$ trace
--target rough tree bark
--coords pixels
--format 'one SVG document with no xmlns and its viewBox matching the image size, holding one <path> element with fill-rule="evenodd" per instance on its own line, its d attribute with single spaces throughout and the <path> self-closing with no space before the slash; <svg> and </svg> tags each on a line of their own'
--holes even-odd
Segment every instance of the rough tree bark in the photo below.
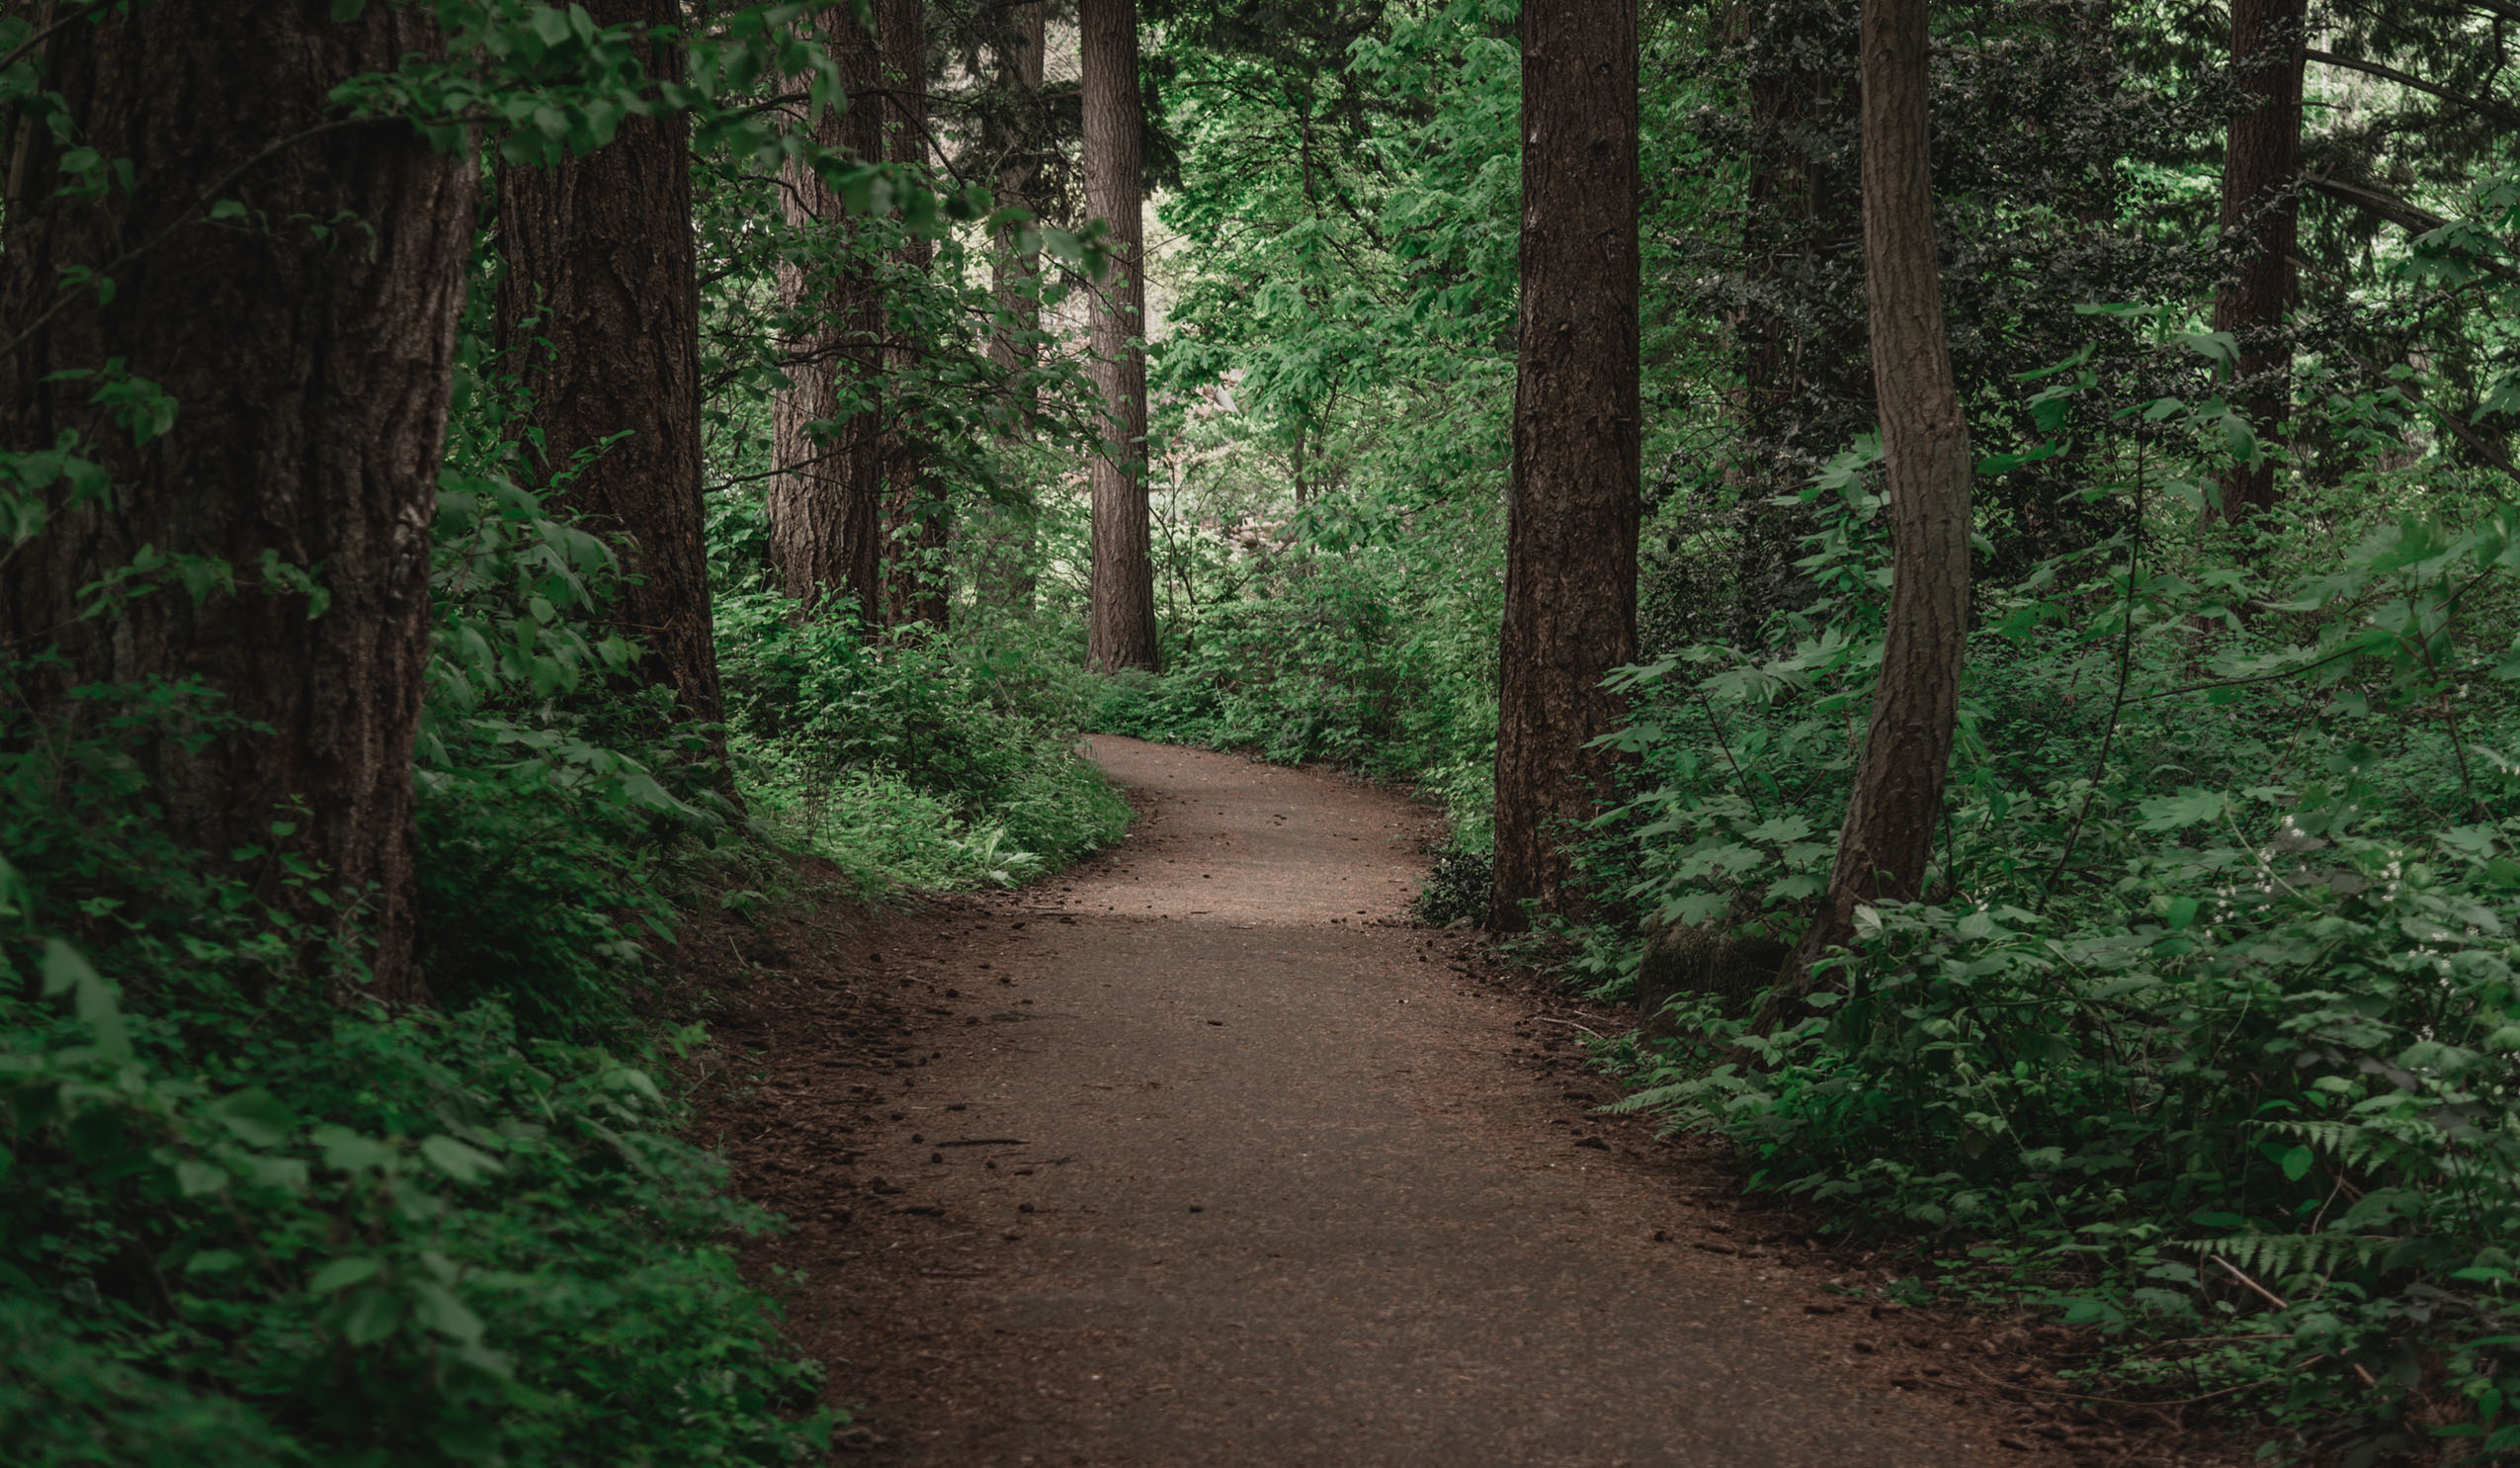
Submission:
<svg viewBox="0 0 2520 1468">
<path fill-rule="evenodd" d="M 1489 924 L 1504 930 L 1526 926 L 1526 902 L 1556 911 L 1569 907 L 1568 827 L 1592 816 L 1609 795 L 1616 755 L 1590 742 L 1619 727 L 1624 704 L 1600 685 L 1610 670 L 1636 659 L 1640 466 L 1638 31 L 1635 0 L 1566 0 L 1523 8 L 1521 300 L 1496 764 L 1496 850 Z"/>
<path fill-rule="evenodd" d="M 648 649 L 649 680 L 672 687 L 688 717 L 713 724 L 721 718 L 706 555 L 696 269 L 687 118 L 628 119 L 610 146 L 547 168 L 504 167 L 499 173 L 499 244 L 505 267 L 497 300 L 497 336 L 532 401 L 524 426 L 540 432 L 545 463 L 561 471 L 578 455 L 628 431 L 570 483 L 562 499 L 590 528 L 630 538 L 619 622 Z M 680 0 L 587 0 L 597 25 L 680 26 Z M 661 81 L 677 82 L 686 68 L 681 45 L 646 46 L 648 70 Z"/>
<path fill-rule="evenodd" d="M 2292 349 L 2285 318 L 2297 295 L 2298 196 L 2301 164 L 2307 0 L 2231 0 L 2231 51 L 2235 76 L 2249 105 L 2228 123 L 2221 216 L 2222 234 L 2241 247 L 2237 271 L 2218 292 L 2213 325 L 2239 338 L 2239 409 L 2263 445 L 2279 444 L 2289 412 Z M 2279 501 L 2274 463 L 2263 456 L 2255 466 L 2235 466 L 2221 478 L 2221 503 L 2208 513 L 2239 524 Z"/>
<path fill-rule="evenodd" d="M 431 530 L 474 197 L 470 164 L 432 153 L 403 123 L 344 123 L 328 93 L 347 79 L 441 45 L 428 12 L 377 4 L 341 25 L 315 0 L 257 5 L 164 0 L 54 36 L 45 78 L 77 120 L 77 142 L 130 163 L 132 184 L 84 197 L 61 194 L 65 143 L 32 128 L 0 248 L 0 447 L 44 451 L 70 435 L 113 478 L 104 498 L 48 493 L 49 528 L 16 553 L 0 585 L 0 631 L 13 657 L 59 649 L 59 666 L 18 669 L 15 690 L 44 736 L 95 731 L 109 707 L 68 696 L 77 685 L 195 679 L 217 696 L 210 717 L 122 737 L 152 782 L 168 829 L 307 921 L 306 976 L 398 1003 L 426 995 L 416 960 L 412 757 L 427 648 Z M 143 550 L 225 562 L 235 583 L 197 599 L 179 582 L 83 620 L 92 585 L 129 566 Z M 96 400 L 98 382 L 52 375 L 93 372 L 118 359 L 181 403 L 174 430 L 139 449 Z M 64 267 L 100 268 L 117 283 L 109 304 L 62 283 Z M 243 203 L 243 216 L 203 223 L 196 189 Z M 337 941 L 366 962 L 366 986 L 332 961 Z M 283 856 L 319 863 L 320 878 L 289 882 Z"/>
<path fill-rule="evenodd" d="M 1878 900 L 1912 900 L 1919 894 L 1942 802 L 1955 728 L 1971 579 L 1969 531 L 1974 464 L 1955 383 L 1940 288 L 1931 197 L 1928 85 L 1928 0 L 1864 0 L 1862 39 L 1862 111 L 1865 239 L 1871 347 L 1882 425 L 1893 548 L 1892 583 L 1884 657 L 1858 773 L 1822 907 L 1766 1009 L 1770 1023 L 1782 1016 L 1788 999 L 1812 991 L 1814 962 L 1853 936 L 1856 907 Z"/>
<path fill-rule="evenodd" d="M 1027 249 L 1021 228 L 998 230 L 991 262 L 992 292 L 1000 322 L 991 340 L 990 358 L 999 370 L 1020 383 L 1008 407 L 1002 436 L 1012 444 L 1031 438 L 1039 393 L 1025 378 L 1038 364 L 1040 250 L 1037 242 Z M 1038 523 L 1029 491 L 1021 502 L 990 507 L 977 564 L 977 594 L 985 604 L 1028 617 L 1034 609 L 1038 592 L 1036 570 Z M 1012 18 L 1014 42 L 999 59 L 999 85 L 1029 97 L 1041 92 L 1045 73 L 1048 5 L 1037 1 L 1018 6 Z M 999 206 L 1025 208 L 1039 216 L 1037 141 L 993 121 L 989 151 L 998 159 L 994 188 Z"/>
<path fill-rule="evenodd" d="M 1108 441 L 1091 465 L 1092 542 L 1088 659 L 1097 669 L 1155 668 L 1158 662 L 1145 448 L 1147 409 L 1142 339 L 1144 302 L 1141 248 L 1142 100 L 1139 92 L 1137 20 L 1134 0 L 1079 0 L 1084 156 L 1089 215 L 1108 223 L 1113 257 L 1110 276 L 1092 292 L 1091 339 L 1095 379 L 1106 404 Z"/>
<path fill-rule="evenodd" d="M 950 510 L 936 477 L 927 471 L 921 426 L 905 421 L 896 408 L 887 426 L 883 448 L 886 618 L 891 625 L 923 624 L 942 631 L 950 616 L 948 565 L 951 532 Z M 882 0 L 878 26 L 885 70 L 884 148 L 888 161 L 915 166 L 925 164 L 930 153 L 926 102 L 928 50 L 923 0 Z M 886 366 L 895 376 L 917 369 L 921 354 L 913 338 L 915 323 L 895 318 L 887 327 Z M 916 235 L 905 235 L 899 249 L 900 264 L 911 272 L 925 274 L 933 262 L 934 243 Z"/>
<path fill-rule="evenodd" d="M 841 201 L 810 166 L 792 160 L 782 177 L 785 220 L 800 249 L 811 248 L 810 258 L 785 261 L 780 270 L 781 299 L 800 328 L 787 344 L 790 385 L 774 401 L 774 451 L 779 472 L 766 492 L 770 555 L 783 588 L 805 617 L 845 608 L 870 632 L 882 625 L 881 302 L 871 274 L 848 242 L 852 227 Z M 881 156 L 882 112 L 875 99 L 882 73 L 875 39 L 840 6 L 821 11 L 824 42 L 841 67 L 847 110 L 827 110 L 814 123 L 813 141 L 865 160 Z"/>
</svg>

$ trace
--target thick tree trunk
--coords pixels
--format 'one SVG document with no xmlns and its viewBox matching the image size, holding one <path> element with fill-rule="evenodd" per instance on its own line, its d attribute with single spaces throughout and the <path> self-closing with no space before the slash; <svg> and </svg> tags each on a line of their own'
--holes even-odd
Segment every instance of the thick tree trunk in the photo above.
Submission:
<svg viewBox="0 0 2520 1468">
<path fill-rule="evenodd" d="M 798 255 L 780 266 L 781 297 L 798 329 L 787 345 L 790 385 L 774 401 L 774 451 L 780 472 L 766 494 L 770 556 L 784 590 L 807 617 L 845 608 L 870 632 L 882 625 L 882 469 L 880 408 L 882 312 L 879 296 L 841 201 L 810 166 L 793 160 L 783 174 L 784 217 Z M 821 12 L 825 42 L 840 66 L 848 98 L 847 111 L 826 111 L 814 124 L 814 141 L 862 159 L 876 159 L 882 148 L 880 66 L 875 40 L 839 6 Z"/>
<path fill-rule="evenodd" d="M 1768 1017 L 1776 1019 L 1787 996 L 1810 992 L 1812 963 L 1852 937 L 1857 905 L 1883 900 L 1913 900 L 1920 890 L 1941 809 L 1956 720 L 1971 581 L 1970 516 L 1974 465 L 1951 361 L 1938 270 L 1931 195 L 1928 87 L 1928 0 L 1865 0 L 1862 37 L 1865 237 L 1872 357 L 1881 411 L 1893 546 L 1892 584 L 1884 655 L 1870 724 L 1822 909 L 1806 934 Z"/>
<path fill-rule="evenodd" d="M 1000 229 L 991 263 L 992 291 L 999 323 L 989 347 L 992 363 L 1018 386 L 1008 407 L 1002 437 L 1011 444 L 1031 440 L 1039 393 L 1025 378 L 1038 366 L 1040 252 L 1038 243 L 1025 247 L 1022 229 Z M 1034 497 L 1028 491 L 1020 503 L 990 506 L 978 551 L 977 593 L 984 604 L 1025 617 L 1033 612 L 1037 596 L 1038 520 Z M 1047 34 L 1047 5 L 1037 1 L 1017 7 L 1013 20 L 1015 43 L 1000 59 L 1000 86 L 1038 95 L 1044 82 Z M 998 161 L 994 189 L 999 206 L 1027 208 L 1038 216 L 1036 143 L 999 124 L 989 141 Z"/>
<path fill-rule="evenodd" d="M 0 247 L 0 341 L 24 335 L 0 362 L 0 447 L 46 451 L 68 435 L 112 476 L 110 494 L 83 498 L 48 490 L 49 528 L 16 553 L 0 585 L 0 627 L 15 657 L 58 648 L 60 666 L 19 670 L 17 692 L 47 736 L 96 732 L 109 707 L 69 696 L 80 685 L 195 680 L 217 696 L 209 717 L 120 737 L 151 778 L 168 829 L 304 919 L 312 936 L 300 961 L 350 995 L 417 1000 L 412 758 L 428 642 L 431 531 L 474 198 L 470 165 L 432 153 L 403 123 L 341 125 L 327 94 L 350 77 L 440 46 L 427 12 L 376 4 L 342 25 L 316 0 L 251 6 L 164 0 L 56 35 L 45 81 L 65 99 L 81 144 L 129 163 L 131 186 L 63 196 L 65 144 L 33 129 Z M 83 619 L 93 588 L 148 551 L 223 563 L 235 583 L 197 598 L 180 581 Z M 89 379 L 55 380 L 118 361 L 181 404 L 173 431 L 135 450 Z M 212 186 L 247 212 L 217 224 L 201 221 L 194 191 Z M 64 289 L 68 267 L 103 269 L 117 288 L 105 306 L 87 287 Z M 335 940 L 368 966 L 364 990 L 326 952 Z M 293 857 L 321 867 L 311 882 L 289 878 Z"/>
<path fill-rule="evenodd" d="M 1638 29 L 1635 0 L 1570 0 L 1523 8 L 1521 300 L 1496 764 L 1496 848 L 1490 925 L 1510 930 L 1526 925 L 1526 901 L 1555 911 L 1569 907 L 1567 840 L 1610 795 L 1616 756 L 1590 742 L 1619 727 L 1624 705 L 1600 685 L 1611 669 L 1635 661 L 1640 478 Z"/>
<path fill-rule="evenodd" d="M 1081 35 L 1083 138 L 1089 214 L 1109 224 L 1113 259 L 1109 278 L 1092 292 L 1091 344 L 1107 417 L 1106 444 L 1091 466 L 1092 561 L 1088 639 L 1088 662 L 1099 669 L 1155 668 L 1158 662 L 1145 450 L 1146 422 L 1141 211 L 1142 104 L 1138 81 L 1138 39 L 1134 0 L 1079 0 L 1078 21 Z"/>
<path fill-rule="evenodd" d="M 549 168 L 504 167 L 499 178 L 499 240 L 504 266 L 497 302 L 497 335 L 531 401 L 524 427 L 540 432 L 544 462 L 556 474 L 581 455 L 628 431 L 569 483 L 561 500 L 591 529 L 628 536 L 630 544 L 617 619 L 648 649 L 649 680 L 671 686 L 689 718 L 713 724 L 721 718 L 705 541 L 697 289 L 687 118 L 628 119 L 610 146 Z M 679 26 L 680 0 L 588 0 L 597 25 Z M 678 82 L 686 69 L 681 45 L 649 46 L 648 68 L 661 82 Z"/>
<path fill-rule="evenodd" d="M 906 420 L 896 406 L 886 430 L 884 447 L 885 593 L 887 621 L 893 625 L 922 624 L 942 631 L 950 616 L 950 508 L 927 466 L 921 426 Z M 928 53 L 923 0 L 882 0 L 879 29 L 886 74 L 885 156 L 890 162 L 924 166 L 929 156 L 926 96 Z M 889 325 L 885 362 L 896 380 L 921 365 L 915 322 L 895 318 Z M 899 252 L 900 264 L 912 273 L 925 274 L 933 263 L 934 247 L 930 240 L 905 233 Z"/>
<path fill-rule="evenodd" d="M 2221 219 L 2222 234 L 2241 247 L 2237 273 L 2217 292 L 2214 325 L 2239 338 L 2239 407 L 2262 444 L 2280 444 L 2289 410 L 2292 346 L 2285 321 L 2297 292 L 2298 193 L 2301 172 L 2306 0 L 2232 0 L 2231 62 L 2249 106 L 2228 123 Z M 2275 506 L 2280 498 L 2272 461 L 2264 458 L 2252 467 L 2235 467 L 2223 476 L 2220 516 L 2237 524 Z"/>
</svg>

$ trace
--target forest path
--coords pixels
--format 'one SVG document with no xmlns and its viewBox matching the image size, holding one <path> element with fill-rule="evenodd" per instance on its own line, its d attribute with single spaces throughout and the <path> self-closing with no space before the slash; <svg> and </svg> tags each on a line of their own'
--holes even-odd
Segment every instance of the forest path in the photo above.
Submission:
<svg viewBox="0 0 2520 1468">
<path fill-rule="evenodd" d="M 798 1326 L 888 1461 L 940 1465 L 1957 1464 L 2044 1457 L 2045 1439 L 1998 1443 L 1999 1422 L 1897 1375 L 1926 1359 L 1860 1314 L 1825 1316 L 1831 1297 L 1745 1248 L 1658 1241 L 1664 1227 L 1716 1241 L 1638 1128 L 1614 1147 L 1564 1097 L 1570 1078 L 1535 1081 L 1526 1007 L 1438 962 L 1451 938 L 1397 921 L 1415 888 L 1427 817 L 1398 799 L 1342 779 L 1198 750 L 1097 736 L 1092 749 L 1140 807 L 1139 827 L 1124 846 L 1050 885 L 958 907 L 863 956 L 945 1020 L 849 1089 L 800 1078 L 779 1103 L 786 1136 L 822 1139 L 847 1166 L 773 1161 L 775 1201 L 803 1219 L 774 1256 L 808 1269 Z"/>
</svg>

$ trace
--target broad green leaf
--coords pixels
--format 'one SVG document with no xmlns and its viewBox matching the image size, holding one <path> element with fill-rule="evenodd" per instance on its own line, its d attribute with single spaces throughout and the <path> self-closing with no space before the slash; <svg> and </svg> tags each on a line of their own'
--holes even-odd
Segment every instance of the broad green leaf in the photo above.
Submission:
<svg viewBox="0 0 2520 1468">
<path fill-rule="evenodd" d="M 295 1128 L 297 1119 L 292 1111 L 263 1088 L 256 1087 L 232 1093 L 211 1104 L 208 1109 L 210 1115 L 250 1146 L 265 1148 L 275 1147 L 285 1142 Z"/>
<path fill-rule="evenodd" d="M 308 1283 L 309 1292 L 319 1295 L 331 1294 L 375 1277 L 383 1267 L 378 1259 L 366 1256 L 351 1256 L 332 1260 L 319 1269 Z"/>
<path fill-rule="evenodd" d="M 418 1148 L 424 1159 L 443 1173 L 459 1182 L 471 1183 L 501 1173 L 504 1169 L 497 1161 L 453 1137 L 438 1135 L 425 1139 Z"/>
<path fill-rule="evenodd" d="M 2137 829 L 2153 832 L 2168 832 L 2220 818 L 2226 810 L 2226 798 L 2223 792 L 2192 789 L 2175 795 L 2141 802 L 2137 810 L 2142 818 L 2137 824 Z"/>
</svg>

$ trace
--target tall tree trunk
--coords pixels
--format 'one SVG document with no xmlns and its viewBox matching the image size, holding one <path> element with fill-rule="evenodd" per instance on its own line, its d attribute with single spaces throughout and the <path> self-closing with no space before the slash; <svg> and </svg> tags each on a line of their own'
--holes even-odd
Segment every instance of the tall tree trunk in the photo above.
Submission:
<svg viewBox="0 0 2520 1468">
<path fill-rule="evenodd" d="M 610 146 L 549 168 L 504 167 L 499 176 L 499 242 L 504 263 L 497 302 L 497 334 L 531 400 L 526 426 L 540 433 L 544 460 L 554 472 L 627 430 L 567 486 L 564 501 L 591 529 L 627 535 L 630 544 L 618 619 L 647 648 L 649 680 L 672 686 L 687 717 L 712 724 L 721 718 L 705 539 L 697 290 L 687 117 L 628 119 Z M 587 0 L 598 26 L 678 27 L 680 0 Z M 684 47 L 671 42 L 643 48 L 651 75 L 670 85 L 685 74 Z"/>
<path fill-rule="evenodd" d="M 1157 667 L 1145 441 L 1147 414 L 1143 350 L 1144 308 L 1141 213 L 1143 126 L 1134 0 L 1079 0 L 1084 156 L 1089 214 L 1110 225 L 1111 276 L 1092 292 L 1091 339 L 1095 378 L 1105 402 L 1107 443 L 1091 465 L 1092 560 L 1088 638 L 1088 662 L 1101 670 Z"/>
<path fill-rule="evenodd" d="M 412 756 L 428 644 L 431 531 L 475 197 L 469 163 L 433 154 L 404 123 L 342 125 L 328 94 L 347 79 L 441 47 L 427 12 L 376 4 L 342 25 L 320 3 L 159 2 L 65 28 L 51 42 L 46 85 L 64 99 L 81 144 L 129 163 L 132 185 L 63 195 L 66 142 L 35 129 L 0 242 L 0 338 L 19 338 L 0 362 L 0 447 L 47 451 L 68 435 L 112 476 L 110 493 L 86 498 L 47 488 L 48 528 L 17 552 L 0 586 L 0 631 L 16 657 L 58 648 L 59 666 L 18 669 L 18 695 L 49 734 L 96 734 L 104 707 L 70 696 L 77 686 L 194 679 L 218 696 L 210 718 L 123 738 L 150 778 L 168 829 L 307 921 L 312 938 L 300 961 L 342 993 L 409 1002 L 425 995 L 416 960 Z M 94 587 L 147 551 L 224 562 L 235 584 L 196 598 L 180 582 L 82 619 Z M 172 432 L 136 449 L 90 379 L 58 380 L 119 361 L 181 404 Z M 210 225 L 197 214 L 194 189 L 230 178 L 216 192 L 244 204 L 244 216 Z M 110 303 L 62 280 L 65 268 L 100 268 L 116 282 Z M 367 964 L 364 991 L 325 952 L 337 939 Z M 293 857 L 321 867 L 311 882 L 289 878 Z"/>
<path fill-rule="evenodd" d="M 1496 768 L 1496 848 L 1490 924 L 1505 930 L 1527 925 L 1526 901 L 1555 911 L 1568 907 L 1571 867 L 1564 843 L 1610 795 L 1616 756 L 1591 741 L 1619 727 L 1624 704 L 1600 685 L 1611 669 L 1636 660 L 1640 478 L 1638 28 L 1635 0 L 1568 0 L 1525 5 L 1520 19 L 1523 53 L 1521 293 Z"/>
<path fill-rule="evenodd" d="M 782 300 L 798 329 L 787 345 L 790 385 L 774 400 L 774 451 L 779 472 L 766 494 L 771 559 L 784 590 L 807 617 L 844 607 L 870 632 L 882 625 L 882 467 L 880 407 L 882 312 L 880 299 L 856 230 L 837 196 L 810 165 L 792 159 L 782 176 L 783 209 L 795 255 L 779 269 Z M 820 11 L 821 37 L 841 68 L 848 108 L 826 111 L 814 123 L 813 141 L 867 160 L 882 152 L 881 65 L 874 38 L 839 5 Z"/>
<path fill-rule="evenodd" d="M 1040 251 L 1037 232 L 1028 247 L 1024 228 L 998 230 L 991 262 L 992 290 L 998 321 L 990 346 L 991 361 L 1016 385 L 1001 437 L 1010 444 L 1028 442 L 1033 437 L 1039 390 L 1027 378 L 1038 365 Z M 1028 617 L 1037 598 L 1038 501 L 1027 487 L 1020 502 L 990 506 L 978 556 L 977 592 L 985 604 Z M 997 163 L 995 183 L 998 205 L 1031 210 L 1038 216 L 1042 209 L 1036 194 L 1038 140 L 992 119 L 989 144 Z M 1047 5 L 1037 0 L 1017 7 L 1012 19 L 1015 40 L 999 60 L 999 86 L 1033 97 L 1042 89 L 1046 62 Z"/>
<path fill-rule="evenodd" d="M 2240 89 L 2251 103 L 2228 123 L 2220 224 L 2225 238 L 2239 244 L 2238 272 L 2217 292 L 2214 327 L 2239 339 L 2240 410 L 2261 442 L 2270 447 L 2280 442 L 2289 410 L 2292 352 L 2285 319 L 2297 293 L 2298 194 L 2301 168 L 2307 0 L 2231 0 L 2231 56 Z M 2273 462 L 2263 456 L 2255 466 L 2236 466 L 2223 476 L 2220 516 L 2237 524 L 2275 506 L 2279 499 Z"/>
<path fill-rule="evenodd" d="M 1920 891 L 1941 807 L 1955 729 L 1971 580 L 1970 516 L 1974 469 L 1967 426 L 1958 398 L 1940 289 L 1931 194 L 1928 84 L 1928 0 L 1864 0 L 1862 108 L 1866 268 L 1872 355 L 1882 425 L 1893 548 L 1892 583 L 1885 648 L 1870 725 L 1823 904 L 1766 1016 L 1775 1021 L 1787 997 L 1811 992 L 1813 963 L 1852 937 L 1857 905 L 1883 900 L 1913 900 Z"/>
<path fill-rule="evenodd" d="M 886 429 L 884 446 L 885 592 L 887 621 L 895 626 L 916 623 L 943 630 L 950 616 L 950 508 L 934 475 L 927 469 L 922 427 L 906 420 L 896 404 Z M 885 157 L 895 163 L 922 167 L 929 159 L 926 96 L 928 52 L 923 0 L 882 0 L 879 29 L 885 69 Z M 896 316 L 887 326 L 886 366 L 893 382 L 917 370 L 922 361 L 916 322 Z M 931 267 L 935 250 L 931 240 L 905 232 L 899 250 L 900 264 L 910 273 L 924 275 Z"/>
</svg>

